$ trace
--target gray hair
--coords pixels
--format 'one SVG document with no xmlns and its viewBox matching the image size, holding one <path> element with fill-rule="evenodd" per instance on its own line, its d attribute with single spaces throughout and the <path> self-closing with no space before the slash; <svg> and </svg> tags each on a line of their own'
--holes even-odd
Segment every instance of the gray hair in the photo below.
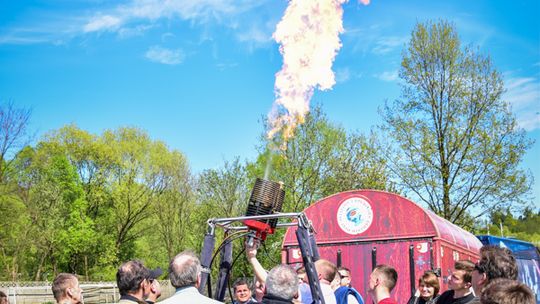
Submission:
<svg viewBox="0 0 540 304">
<path fill-rule="evenodd" d="M 266 280 L 266 290 L 267 294 L 280 297 L 285 299 L 290 300 L 294 298 L 298 291 L 298 280 L 296 272 L 292 267 L 288 265 L 283 264 L 275 267 L 270 271 Z"/>
<path fill-rule="evenodd" d="M 176 288 L 184 287 L 189 286 L 194 286 L 197 284 L 198 278 L 202 270 L 201 265 L 199 260 L 193 251 L 183 251 L 174 257 L 171 261 L 169 267 L 169 278 L 172 286 Z"/>
</svg>

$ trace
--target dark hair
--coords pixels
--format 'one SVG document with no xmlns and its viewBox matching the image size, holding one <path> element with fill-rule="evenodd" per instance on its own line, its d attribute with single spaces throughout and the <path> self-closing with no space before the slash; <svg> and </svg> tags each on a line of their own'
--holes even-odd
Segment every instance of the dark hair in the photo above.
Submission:
<svg viewBox="0 0 540 304">
<path fill-rule="evenodd" d="M 7 303 L 7 295 L 2 291 L 0 291 L 0 304 Z"/>
<path fill-rule="evenodd" d="M 435 297 L 438 293 L 440 289 L 439 279 L 435 273 L 431 271 L 427 271 L 419 278 L 418 283 L 420 284 L 418 285 L 423 284 L 429 287 L 433 287 L 434 289 L 434 295 Z"/>
<path fill-rule="evenodd" d="M 475 264 L 473 262 L 466 260 L 459 260 L 461 261 L 456 261 L 454 266 L 455 270 L 460 270 L 465 272 L 463 276 L 463 280 L 467 283 L 471 283 L 472 281 L 472 273 L 475 268 Z"/>
<path fill-rule="evenodd" d="M 53 281 L 52 285 L 52 289 L 53 295 L 57 302 L 61 302 L 59 301 L 64 297 L 66 289 L 74 286 L 76 282 L 77 278 L 75 275 L 67 273 L 61 273 L 57 275 Z"/>
<path fill-rule="evenodd" d="M 533 292 L 526 285 L 515 280 L 503 278 L 498 278 L 489 282 L 484 289 L 479 300 L 483 304 L 535 304 L 536 300 Z"/>
<path fill-rule="evenodd" d="M 117 286 L 121 295 L 126 295 L 130 293 L 135 293 L 139 289 L 141 284 L 143 280 L 149 278 L 151 272 L 138 260 L 133 260 L 125 263 L 121 265 L 116 274 Z"/>
<path fill-rule="evenodd" d="M 251 282 L 248 279 L 244 278 L 239 278 L 234 282 L 233 287 L 233 289 L 236 293 L 236 289 L 238 286 L 245 285 L 251 290 L 252 288 Z"/>
<path fill-rule="evenodd" d="M 515 258 L 509 249 L 496 246 L 487 245 L 489 246 L 483 246 L 480 251 L 480 261 L 476 265 L 475 269 L 482 273 L 485 273 L 488 281 L 498 278 L 504 278 L 516 280 L 518 275 L 518 270 Z"/>
<path fill-rule="evenodd" d="M 382 264 L 375 266 L 374 272 L 375 271 L 382 273 L 385 277 L 385 284 L 384 284 L 391 292 L 393 288 L 394 288 L 397 282 L 398 276 L 396 270 L 392 267 L 388 265 Z"/>
<path fill-rule="evenodd" d="M 0 298 L 7 298 L 7 296 L 4 292 L 0 290 Z"/>
</svg>

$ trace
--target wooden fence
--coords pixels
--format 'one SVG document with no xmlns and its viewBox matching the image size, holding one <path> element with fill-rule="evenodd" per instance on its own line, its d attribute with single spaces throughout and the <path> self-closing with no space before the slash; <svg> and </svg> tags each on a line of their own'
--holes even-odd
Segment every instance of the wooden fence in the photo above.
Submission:
<svg viewBox="0 0 540 304">
<path fill-rule="evenodd" d="M 7 296 L 10 304 L 27 304 L 50 303 L 56 302 L 52 294 L 51 286 L 51 282 L 0 282 L 0 290 L 4 292 Z M 81 282 L 80 285 L 83 290 L 84 304 L 105 303 L 117 303 L 120 297 L 115 282 Z M 173 295 L 175 290 L 170 284 L 168 280 L 160 281 L 162 294 L 159 300 L 162 300 Z"/>
</svg>

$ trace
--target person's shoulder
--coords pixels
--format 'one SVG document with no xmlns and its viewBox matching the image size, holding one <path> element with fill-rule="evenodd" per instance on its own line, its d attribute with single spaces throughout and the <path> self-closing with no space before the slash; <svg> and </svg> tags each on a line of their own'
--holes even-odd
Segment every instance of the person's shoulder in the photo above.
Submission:
<svg viewBox="0 0 540 304">
<path fill-rule="evenodd" d="M 413 295 L 414 296 L 411 296 L 407 302 L 407 304 L 414 304 L 415 302 L 418 298 L 419 297 L 417 297 Z"/>
<path fill-rule="evenodd" d="M 440 297 L 453 296 L 454 291 L 451 289 L 449 289 L 447 290 L 440 295 Z"/>
<path fill-rule="evenodd" d="M 158 304 L 172 304 L 180 302 L 185 302 L 183 301 L 203 304 L 223 304 L 223 303 L 213 299 L 205 296 L 197 292 L 197 293 L 186 292 L 184 293 L 178 293 L 164 300 L 157 303 Z"/>
<path fill-rule="evenodd" d="M 462 298 L 464 300 L 460 303 L 465 304 L 480 304 L 480 301 L 479 297 L 475 297 L 472 293 Z"/>
<path fill-rule="evenodd" d="M 220 302 L 211 298 L 205 296 L 200 294 L 200 299 L 199 303 L 204 304 L 223 304 L 223 302 Z"/>
<path fill-rule="evenodd" d="M 347 299 L 347 303 L 350 304 L 361 304 L 354 295 L 350 294 L 348 294 Z"/>
<path fill-rule="evenodd" d="M 444 292 L 436 298 L 435 303 L 444 303 L 448 301 L 448 299 L 452 299 L 453 301 L 453 290 L 448 290 Z"/>
<path fill-rule="evenodd" d="M 397 301 L 390 297 L 388 298 L 386 298 L 378 302 L 378 304 L 397 304 Z"/>
</svg>

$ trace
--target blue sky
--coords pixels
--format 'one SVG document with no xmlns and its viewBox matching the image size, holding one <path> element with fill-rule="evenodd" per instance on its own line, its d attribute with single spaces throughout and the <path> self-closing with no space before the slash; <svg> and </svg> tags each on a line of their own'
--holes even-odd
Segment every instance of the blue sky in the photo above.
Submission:
<svg viewBox="0 0 540 304">
<path fill-rule="evenodd" d="M 269 111 L 274 100 L 274 76 L 281 68 L 282 58 L 271 36 L 287 5 L 284 0 L 132 0 L 116 1 L 94 0 L 0 0 L 0 101 L 13 101 L 16 105 L 33 108 L 31 128 L 40 134 L 70 123 L 94 133 L 122 126 L 136 126 L 145 130 L 153 137 L 186 154 L 194 171 L 217 167 L 236 156 L 251 160 L 255 155 L 258 138 L 263 131 L 261 120 Z M 352 0 L 344 5 L 344 33 L 340 36 L 343 45 L 334 62 L 337 83 L 331 91 L 315 92 L 312 102 L 321 103 L 330 120 L 350 130 L 365 132 L 380 121 L 377 109 L 387 100 L 399 98 L 398 74 L 402 50 L 416 22 L 443 18 L 454 23 L 464 44 L 471 44 L 492 57 L 494 65 L 503 74 L 507 91 L 505 98 L 511 102 L 518 121 L 536 143 L 526 156 L 523 166 L 537 178 L 534 185 L 535 205 L 540 205 L 540 1 L 458 0 L 454 1 L 372 0 L 368 7 Z"/>
</svg>

